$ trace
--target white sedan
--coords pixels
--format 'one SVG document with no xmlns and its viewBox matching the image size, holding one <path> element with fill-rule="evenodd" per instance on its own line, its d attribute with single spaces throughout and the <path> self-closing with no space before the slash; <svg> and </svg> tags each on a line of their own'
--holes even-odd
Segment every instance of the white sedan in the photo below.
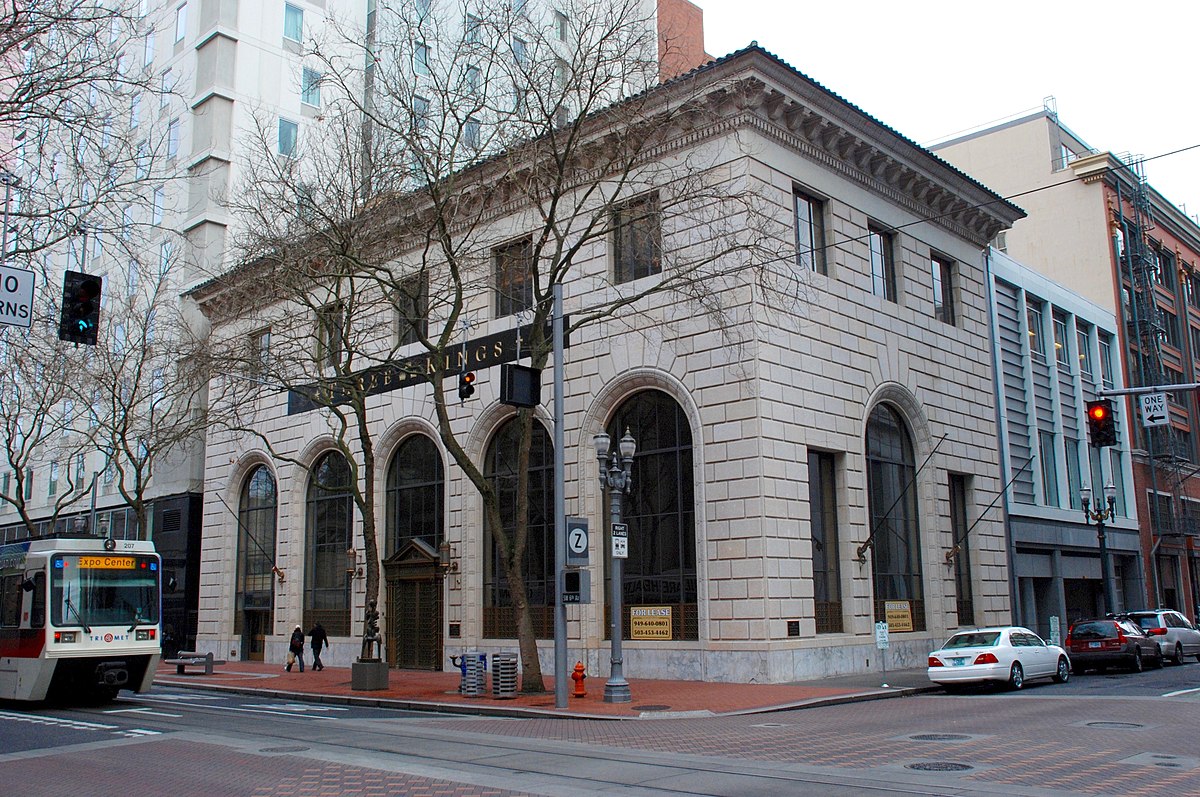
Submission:
<svg viewBox="0 0 1200 797">
<path fill-rule="evenodd" d="M 950 690 L 960 685 L 992 682 L 1007 685 L 1013 689 L 1020 689 L 1028 679 L 1048 677 L 1061 684 L 1069 679 L 1071 670 L 1069 657 L 1063 648 L 1047 643 L 1027 628 L 1007 626 L 971 630 L 955 634 L 941 648 L 930 653 L 928 659 L 928 678 Z"/>
</svg>

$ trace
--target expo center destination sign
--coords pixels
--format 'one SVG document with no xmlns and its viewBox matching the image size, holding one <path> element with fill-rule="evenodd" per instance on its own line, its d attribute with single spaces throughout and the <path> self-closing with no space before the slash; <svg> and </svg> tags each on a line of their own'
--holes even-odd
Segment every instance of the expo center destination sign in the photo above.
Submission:
<svg viewBox="0 0 1200 797">
<path fill-rule="evenodd" d="M 531 337 L 533 324 L 469 340 L 446 354 L 443 369 L 448 377 L 463 371 L 481 370 L 492 366 L 516 361 L 518 357 L 517 339 L 524 341 Z M 433 355 L 425 353 L 364 370 L 354 375 L 354 392 L 366 396 L 373 396 L 428 381 L 428 376 L 436 370 L 436 361 Z M 352 393 L 341 385 L 341 379 L 324 382 L 289 390 L 287 415 L 294 415 L 322 407 L 350 403 Z M 569 317 L 563 316 L 564 330 L 568 327 Z M 564 348 L 569 346 L 569 339 L 564 333 Z M 546 328 L 546 339 L 551 339 L 551 330 Z"/>
</svg>

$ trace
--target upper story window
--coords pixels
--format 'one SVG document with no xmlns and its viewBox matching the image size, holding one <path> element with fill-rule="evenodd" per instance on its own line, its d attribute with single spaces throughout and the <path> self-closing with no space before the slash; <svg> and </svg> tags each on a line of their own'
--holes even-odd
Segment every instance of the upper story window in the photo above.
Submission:
<svg viewBox="0 0 1200 797">
<path fill-rule="evenodd" d="M 952 326 L 956 324 L 957 314 L 954 297 L 955 283 L 955 262 L 948 258 L 931 253 L 931 271 L 934 305 L 934 316 L 939 320 Z"/>
<path fill-rule="evenodd" d="M 314 69 L 306 67 L 302 69 L 301 92 L 301 99 L 302 103 L 312 106 L 319 107 L 321 103 L 320 91 L 321 73 Z"/>
<path fill-rule="evenodd" d="M 301 42 L 303 37 L 303 19 L 304 13 L 302 8 L 290 4 L 285 4 L 284 17 L 284 27 L 283 34 L 284 38 L 296 42 Z"/>
<path fill-rule="evenodd" d="M 481 20 L 476 16 L 468 14 L 466 17 L 464 27 L 464 38 L 467 43 L 476 44 L 481 43 Z"/>
<path fill-rule="evenodd" d="M 562 11 L 554 10 L 554 28 L 556 37 L 560 41 L 566 41 L 569 33 L 569 18 Z"/>
<path fill-rule="evenodd" d="M 270 328 L 264 328 L 256 331 L 249 336 L 248 345 L 249 350 L 248 354 L 250 370 L 255 373 L 263 373 L 268 369 L 270 361 L 270 350 L 271 332 Z"/>
<path fill-rule="evenodd" d="M 345 315 L 345 307 L 340 303 L 334 303 L 318 309 L 317 314 L 317 360 L 320 365 L 332 367 L 336 367 L 341 360 L 345 347 L 344 331 Z"/>
<path fill-rule="evenodd" d="M 414 52 L 414 69 L 417 74 L 424 75 L 431 75 L 430 58 L 430 47 L 425 43 L 419 42 L 415 45 Z"/>
<path fill-rule="evenodd" d="M 1178 317 L 1175 313 L 1165 310 L 1160 310 L 1162 321 L 1162 331 L 1160 334 L 1160 341 L 1177 349 L 1182 349 L 1182 343 L 1180 325 Z"/>
<path fill-rule="evenodd" d="M 1081 324 L 1077 321 L 1077 342 L 1080 373 L 1090 378 L 1093 374 L 1093 368 L 1090 343 L 1090 335 L 1089 328 Z"/>
<path fill-rule="evenodd" d="M 397 314 L 397 346 L 404 346 L 418 341 L 427 335 L 428 327 L 428 279 L 423 275 L 415 275 L 403 280 L 397 288 L 395 299 Z"/>
<path fill-rule="evenodd" d="M 533 260 L 532 239 L 528 237 L 493 249 L 493 255 L 495 274 L 495 283 L 496 313 L 497 317 L 503 317 L 532 308 L 534 299 Z"/>
<path fill-rule="evenodd" d="M 872 293 L 894 303 L 897 301 L 897 292 L 894 253 L 894 235 L 884 230 L 882 226 L 871 224 L 868 227 L 872 282 Z"/>
<path fill-rule="evenodd" d="M 1165 248 L 1156 248 L 1155 254 L 1157 262 L 1157 268 L 1155 272 L 1155 278 L 1157 282 L 1172 291 L 1174 291 L 1176 285 L 1175 272 L 1176 268 L 1174 255 Z"/>
<path fill-rule="evenodd" d="M 797 265 L 801 268 L 827 274 L 825 246 L 824 204 L 825 203 L 797 189 L 793 189 L 793 197 L 795 217 L 795 232 Z"/>
<path fill-rule="evenodd" d="M 1108 335 L 1100 336 L 1099 343 L 1100 364 L 1102 383 L 1105 388 L 1110 388 L 1114 387 L 1114 381 L 1111 342 Z"/>
<path fill-rule="evenodd" d="M 174 42 L 179 43 L 185 38 L 187 26 L 187 4 L 185 3 L 177 7 L 175 18 L 175 27 Z"/>
<path fill-rule="evenodd" d="M 153 63 L 155 51 L 155 35 L 153 30 L 147 33 L 144 42 L 144 52 L 143 65 L 148 67 Z"/>
<path fill-rule="evenodd" d="M 614 269 L 616 282 L 623 283 L 661 272 L 661 216 L 657 194 L 651 194 L 627 202 L 614 210 L 613 218 L 614 240 Z"/>
<path fill-rule="evenodd" d="M 514 37 L 512 43 L 514 58 L 519 66 L 527 63 L 527 41 L 518 37 Z"/>
<path fill-rule="evenodd" d="M 170 121 L 168 125 L 166 153 L 168 159 L 174 159 L 178 153 L 180 141 L 180 120 L 177 118 Z"/>
<path fill-rule="evenodd" d="M 1054 313 L 1053 318 L 1053 328 L 1055 355 L 1056 362 L 1060 365 L 1069 366 L 1068 333 L 1066 318 L 1058 313 Z"/>
<path fill-rule="evenodd" d="M 1030 352 L 1033 357 L 1044 361 L 1046 356 L 1043 332 L 1042 309 L 1038 306 L 1030 303 L 1026 309 Z"/>
<path fill-rule="evenodd" d="M 294 155 L 298 136 L 298 127 L 297 123 L 286 119 L 280 118 L 278 121 L 278 154 L 289 157 Z"/>
</svg>

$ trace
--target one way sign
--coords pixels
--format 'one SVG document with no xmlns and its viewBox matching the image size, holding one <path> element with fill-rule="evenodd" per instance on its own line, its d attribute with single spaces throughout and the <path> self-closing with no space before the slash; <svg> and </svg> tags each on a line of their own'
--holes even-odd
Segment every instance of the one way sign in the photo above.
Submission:
<svg viewBox="0 0 1200 797">
<path fill-rule="evenodd" d="M 1140 401 L 1143 427 L 1167 426 L 1169 419 L 1165 391 L 1140 395 Z"/>
</svg>

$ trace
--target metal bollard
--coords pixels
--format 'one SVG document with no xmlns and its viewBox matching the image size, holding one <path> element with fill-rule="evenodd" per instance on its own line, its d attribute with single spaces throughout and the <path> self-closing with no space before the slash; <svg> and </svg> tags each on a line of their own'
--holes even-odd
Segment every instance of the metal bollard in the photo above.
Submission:
<svg viewBox="0 0 1200 797">
<path fill-rule="evenodd" d="M 517 675 L 518 653 L 505 652 L 503 653 L 494 653 L 492 657 L 492 689 L 493 697 L 497 699 L 514 699 L 517 695 Z"/>
</svg>

